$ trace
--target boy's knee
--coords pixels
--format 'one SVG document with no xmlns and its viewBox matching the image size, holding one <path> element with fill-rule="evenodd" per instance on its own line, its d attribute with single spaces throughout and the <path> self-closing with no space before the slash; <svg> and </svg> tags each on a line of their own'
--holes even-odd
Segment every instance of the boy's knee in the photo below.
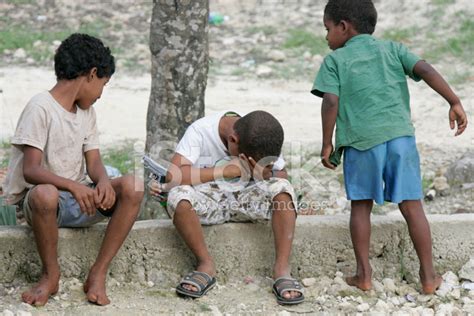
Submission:
<svg viewBox="0 0 474 316">
<path fill-rule="evenodd" d="M 123 177 L 121 185 L 121 192 L 122 198 L 124 198 L 130 201 L 132 201 L 136 203 L 140 203 L 142 200 L 144 195 L 143 182 L 131 175 L 128 175 Z"/>
<path fill-rule="evenodd" d="M 53 185 L 47 184 L 41 184 L 43 185 L 38 185 L 33 188 L 29 195 L 28 203 L 30 203 L 31 208 L 35 211 L 43 212 L 52 211 L 56 211 L 57 209 L 59 197 L 59 192 L 57 188 Z"/>
</svg>

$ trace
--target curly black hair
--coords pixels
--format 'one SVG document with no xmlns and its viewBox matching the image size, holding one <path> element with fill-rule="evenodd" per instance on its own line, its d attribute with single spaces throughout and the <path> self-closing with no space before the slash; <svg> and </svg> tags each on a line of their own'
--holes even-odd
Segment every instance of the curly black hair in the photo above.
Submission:
<svg viewBox="0 0 474 316">
<path fill-rule="evenodd" d="M 57 80 L 65 79 L 70 80 L 86 74 L 93 68 L 97 67 L 97 76 L 100 78 L 107 77 L 111 77 L 115 71 L 115 63 L 114 58 L 109 48 L 105 46 L 101 40 L 92 36 L 85 34 L 74 33 L 64 40 L 57 49 L 54 58 L 54 64 Z"/>
<path fill-rule="evenodd" d="M 353 24 L 356 30 L 361 34 L 371 34 L 375 31 L 375 27 L 377 22 L 377 12 L 373 3 L 372 0 L 329 0 L 324 11 L 325 16 L 336 24 L 343 20 L 347 21 Z"/>
<path fill-rule="evenodd" d="M 277 157 L 280 155 L 284 137 L 284 132 L 282 127 L 278 120 L 269 113 L 264 111 L 253 111 L 236 121 L 234 125 L 234 131 L 239 137 L 239 152 L 244 154 L 248 157 L 252 157 L 257 162 L 266 157 Z"/>
</svg>

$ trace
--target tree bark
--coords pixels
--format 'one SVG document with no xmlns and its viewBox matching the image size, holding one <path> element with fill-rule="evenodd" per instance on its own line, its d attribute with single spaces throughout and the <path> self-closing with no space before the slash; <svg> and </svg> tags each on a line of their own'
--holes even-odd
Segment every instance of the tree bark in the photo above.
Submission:
<svg viewBox="0 0 474 316">
<path fill-rule="evenodd" d="M 147 115 L 147 131 L 145 151 L 154 159 L 159 161 L 168 160 L 174 151 L 178 141 L 183 135 L 189 125 L 204 115 L 204 101 L 208 70 L 208 27 L 209 5 L 208 0 L 154 0 L 153 10 L 150 31 L 150 47 L 152 58 L 152 84 Z M 145 219 L 155 214 L 144 214 Z"/>
</svg>

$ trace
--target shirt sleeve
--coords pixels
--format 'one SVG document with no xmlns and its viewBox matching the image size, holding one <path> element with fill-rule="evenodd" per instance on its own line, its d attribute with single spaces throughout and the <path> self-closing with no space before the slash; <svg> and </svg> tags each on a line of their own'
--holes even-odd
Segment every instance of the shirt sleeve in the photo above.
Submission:
<svg viewBox="0 0 474 316">
<path fill-rule="evenodd" d="M 13 137 L 11 143 L 14 145 L 28 145 L 44 151 L 48 137 L 48 116 L 46 110 L 42 106 L 31 102 L 27 104 L 20 117 Z"/>
<path fill-rule="evenodd" d="M 286 164 L 285 160 L 283 159 L 282 155 L 280 155 L 273 165 L 273 166 L 272 170 L 279 171 L 284 169 Z"/>
<path fill-rule="evenodd" d="M 94 149 L 98 149 L 99 147 L 99 141 L 97 124 L 96 115 L 95 109 L 91 107 L 89 111 L 90 111 L 90 115 L 88 117 L 88 130 L 86 135 L 84 139 L 83 149 L 83 153 Z"/>
<path fill-rule="evenodd" d="M 416 81 L 420 81 L 421 79 L 420 77 L 413 73 L 414 66 L 415 66 L 418 61 L 422 60 L 419 56 L 409 51 L 407 47 L 399 42 L 399 46 L 398 55 L 400 60 L 403 66 L 405 74 L 411 78 Z"/>
<path fill-rule="evenodd" d="M 201 134 L 196 130 L 194 126 L 191 125 L 186 131 L 184 135 L 178 144 L 176 149 L 176 153 L 180 154 L 187 159 L 193 164 L 195 164 L 199 158 L 201 153 L 201 149 L 203 145 L 203 139 Z"/>
<path fill-rule="evenodd" d="M 340 84 L 339 76 L 336 62 L 333 55 L 329 55 L 325 57 L 323 62 L 315 79 L 311 93 L 319 97 L 323 97 L 324 93 L 330 93 L 339 96 Z"/>
</svg>

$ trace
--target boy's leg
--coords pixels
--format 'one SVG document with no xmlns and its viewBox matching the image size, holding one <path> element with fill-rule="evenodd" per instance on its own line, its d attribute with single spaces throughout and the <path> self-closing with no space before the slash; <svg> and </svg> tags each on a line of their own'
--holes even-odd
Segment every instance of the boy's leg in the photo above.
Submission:
<svg viewBox="0 0 474 316">
<path fill-rule="evenodd" d="M 125 177 L 117 178 L 110 181 L 116 193 L 116 202 L 112 216 L 108 224 L 103 241 L 96 260 L 91 268 L 86 282 L 84 285 L 84 290 L 89 301 L 101 305 L 105 305 L 110 303 L 105 290 L 106 277 L 109 265 L 123 243 L 134 223 L 139 212 L 140 206 L 143 196 L 143 185 L 142 181 L 132 176 L 123 176 Z"/>
<path fill-rule="evenodd" d="M 31 224 L 34 234 L 36 243 L 43 267 L 42 276 L 38 284 L 22 294 L 22 300 L 27 303 L 32 305 L 41 306 L 46 304 L 50 295 L 55 294 L 58 290 L 60 271 L 57 256 L 58 233 L 57 222 L 58 192 L 57 188 L 52 185 L 38 185 L 29 192 L 24 203 L 29 203 L 26 207 L 30 208 L 31 212 Z"/>
<path fill-rule="evenodd" d="M 420 261 L 420 271 L 419 271 L 423 292 L 426 294 L 430 294 L 434 293 L 441 283 L 442 279 L 434 270 L 432 258 L 432 246 L 430 229 L 429 224 L 425 215 L 422 204 L 420 200 L 407 200 L 400 203 L 399 206 L 400 210 L 408 225 L 409 233 Z"/>
<path fill-rule="evenodd" d="M 272 226 L 274 236 L 275 248 L 275 252 L 276 256 L 273 273 L 273 277 L 275 280 L 281 277 L 290 277 L 291 273 L 290 269 L 289 262 L 294 234 L 296 218 L 296 213 L 291 196 L 287 193 L 280 193 L 274 197 L 273 201 Z M 283 297 L 287 299 L 293 298 L 301 296 L 301 293 L 293 291 L 288 292 L 284 292 Z"/>
<path fill-rule="evenodd" d="M 370 217 L 373 204 L 373 200 L 352 200 L 351 205 L 350 230 L 352 242 L 356 259 L 357 268 L 356 273 L 354 276 L 346 278 L 346 282 L 351 286 L 355 286 L 363 290 L 368 290 L 372 288 L 371 276 L 372 272 L 369 260 L 369 253 L 371 229 Z"/>
<path fill-rule="evenodd" d="M 200 219 L 198 215 L 193 208 L 190 202 L 186 200 L 181 200 L 174 211 L 173 222 L 179 234 L 187 246 L 191 250 L 197 261 L 196 271 L 203 272 L 213 277 L 217 274 L 216 273 L 214 262 L 208 251 L 204 238 L 204 234 L 201 226 Z M 186 289 L 192 291 L 198 291 L 197 287 L 187 284 L 181 285 Z"/>
</svg>

